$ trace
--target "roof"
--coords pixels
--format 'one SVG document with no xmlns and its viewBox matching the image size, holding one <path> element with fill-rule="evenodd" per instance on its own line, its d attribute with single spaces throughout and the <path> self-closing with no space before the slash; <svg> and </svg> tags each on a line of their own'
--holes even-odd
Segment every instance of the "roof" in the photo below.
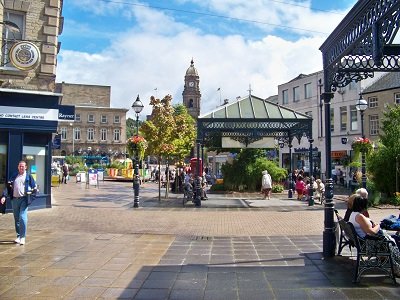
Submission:
<svg viewBox="0 0 400 300">
<path fill-rule="evenodd" d="M 198 74 L 197 70 L 194 66 L 194 62 L 192 58 L 191 63 L 190 67 L 187 69 L 186 73 L 186 76 L 198 76 Z"/>
<path fill-rule="evenodd" d="M 311 119 L 311 117 L 267 100 L 251 95 L 244 98 L 241 98 L 235 102 L 229 103 L 210 112 L 198 117 L 198 119 L 233 119 L 240 120 L 259 119 L 257 120 L 273 119 L 290 120 Z"/>
<path fill-rule="evenodd" d="M 390 72 L 384 75 L 362 91 L 363 94 L 376 92 L 380 91 L 393 89 L 398 88 L 400 88 L 400 72 Z"/>
</svg>

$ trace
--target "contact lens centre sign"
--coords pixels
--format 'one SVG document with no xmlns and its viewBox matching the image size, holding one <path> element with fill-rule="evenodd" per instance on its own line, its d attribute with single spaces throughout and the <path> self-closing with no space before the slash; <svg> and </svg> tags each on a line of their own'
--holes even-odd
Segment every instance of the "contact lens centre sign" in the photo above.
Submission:
<svg viewBox="0 0 400 300">
<path fill-rule="evenodd" d="M 10 50 L 9 55 L 10 60 L 13 65 L 18 69 L 23 70 L 30 70 L 36 67 L 40 60 L 40 52 L 37 46 L 30 42 L 25 41 L 21 41 L 14 44 Z"/>
</svg>

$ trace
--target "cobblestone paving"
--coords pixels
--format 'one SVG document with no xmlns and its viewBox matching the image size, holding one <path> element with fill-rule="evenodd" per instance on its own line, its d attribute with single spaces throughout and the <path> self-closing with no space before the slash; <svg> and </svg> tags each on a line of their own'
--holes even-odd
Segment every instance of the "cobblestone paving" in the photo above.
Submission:
<svg viewBox="0 0 400 300">
<path fill-rule="evenodd" d="M 320 205 L 308 206 L 308 203 L 286 198 L 286 194 L 274 195 L 270 201 L 264 200 L 257 193 L 213 195 L 209 193 L 209 200 L 203 202 L 201 208 L 194 208 L 190 202 L 183 208 L 181 195 L 170 194 L 168 199 L 158 200 L 158 190 L 155 184 L 146 184 L 141 187 L 141 209 L 132 209 L 133 194 L 131 182 L 104 182 L 97 188 L 85 188 L 85 184 L 69 183 L 53 190 L 53 208 L 29 211 L 29 226 L 26 246 L 15 245 L 12 214 L 0 216 L 1 233 L 0 248 L 0 299 L 232 299 L 400 299 L 400 289 L 387 278 L 381 277 L 366 278 L 358 285 L 353 284 L 354 256 L 346 247 L 342 256 L 329 259 L 322 259 L 322 233 L 324 229 L 324 208 Z M 373 219 L 378 220 L 394 211 L 373 209 L 369 212 Z M 343 215 L 345 204 L 342 200 L 345 196 L 336 195 L 336 206 Z"/>
</svg>

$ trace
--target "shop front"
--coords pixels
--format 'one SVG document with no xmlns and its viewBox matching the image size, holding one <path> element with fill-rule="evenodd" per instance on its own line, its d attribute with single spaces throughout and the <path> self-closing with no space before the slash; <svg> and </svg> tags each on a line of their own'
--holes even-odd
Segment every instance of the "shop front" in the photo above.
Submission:
<svg viewBox="0 0 400 300">
<path fill-rule="evenodd" d="M 59 105 L 61 94 L 46 92 L 7 89 L 0 89 L 0 189 L 3 190 L 8 179 L 17 169 L 18 162 L 22 160 L 26 161 L 28 170 L 27 171 L 32 174 L 39 187 L 39 193 L 35 201 L 32 203 L 31 208 L 47 208 L 51 207 L 51 162 L 52 134 L 57 132 Z M 7 203 L 7 210 L 11 209 L 10 203 Z"/>
</svg>

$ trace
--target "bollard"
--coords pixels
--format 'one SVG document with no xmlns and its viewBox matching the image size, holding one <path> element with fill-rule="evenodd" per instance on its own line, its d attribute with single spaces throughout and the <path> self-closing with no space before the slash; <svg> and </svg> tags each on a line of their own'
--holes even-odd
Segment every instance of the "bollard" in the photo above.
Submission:
<svg viewBox="0 0 400 300">
<path fill-rule="evenodd" d="M 292 189 L 289 189 L 288 192 L 288 198 L 293 198 L 293 193 Z"/>
</svg>

